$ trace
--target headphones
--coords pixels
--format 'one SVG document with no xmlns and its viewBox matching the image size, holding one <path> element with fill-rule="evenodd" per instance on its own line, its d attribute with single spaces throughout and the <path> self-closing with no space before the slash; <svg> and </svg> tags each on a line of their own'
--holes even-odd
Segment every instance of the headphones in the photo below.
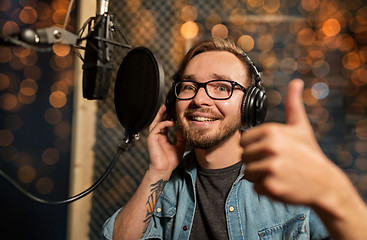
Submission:
<svg viewBox="0 0 367 240">
<path fill-rule="evenodd" d="M 241 121 L 243 128 L 248 129 L 260 124 L 265 120 L 267 109 L 267 99 L 265 90 L 262 85 L 262 81 L 260 73 L 256 67 L 253 62 L 245 52 L 243 52 L 243 56 L 246 60 L 253 74 L 255 85 L 251 86 L 247 88 L 242 101 L 241 108 Z M 175 119 L 175 111 L 176 99 L 175 92 L 173 84 L 167 95 L 165 104 L 167 109 L 167 113 L 171 118 Z M 177 74 L 173 75 L 174 83 L 180 81 Z"/>
</svg>

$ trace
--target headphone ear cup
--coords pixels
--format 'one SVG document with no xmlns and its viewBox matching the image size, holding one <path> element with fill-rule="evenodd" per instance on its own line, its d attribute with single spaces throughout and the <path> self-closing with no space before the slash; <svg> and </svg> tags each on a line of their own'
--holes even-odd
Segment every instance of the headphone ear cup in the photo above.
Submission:
<svg viewBox="0 0 367 240">
<path fill-rule="evenodd" d="M 166 111 L 169 119 L 176 120 L 176 115 L 175 111 L 176 99 L 174 92 L 174 88 L 172 87 L 167 94 L 166 101 L 165 100 L 165 105 L 167 110 Z"/>
<path fill-rule="evenodd" d="M 241 108 L 241 121 L 245 128 L 251 128 L 264 122 L 266 116 L 267 108 L 267 99 L 265 91 L 255 86 L 252 86 L 247 89 L 245 96 L 244 96 Z"/>
</svg>

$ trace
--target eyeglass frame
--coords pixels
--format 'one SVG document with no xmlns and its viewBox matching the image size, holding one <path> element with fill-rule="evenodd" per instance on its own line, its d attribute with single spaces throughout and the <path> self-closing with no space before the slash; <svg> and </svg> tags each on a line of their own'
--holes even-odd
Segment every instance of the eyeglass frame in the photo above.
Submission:
<svg viewBox="0 0 367 240">
<path fill-rule="evenodd" d="M 196 97 L 197 94 L 200 88 L 204 88 L 205 92 L 206 92 L 207 96 L 214 100 L 227 100 L 231 98 L 235 89 L 236 86 L 238 86 L 240 90 L 246 93 L 247 89 L 237 82 L 236 81 L 228 80 L 212 80 L 202 83 L 190 80 L 184 80 L 182 81 L 177 81 L 172 84 L 173 89 L 174 87 L 174 92 L 176 99 L 181 100 L 190 100 Z M 209 95 L 207 88 L 207 84 L 211 83 L 212 82 L 223 82 L 223 81 L 231 84 L 232 88 L 231 94 L 228 97 L 224 98 L 216 98 Z M 190 82 L 195 83 L 198 87 L 195 93 L 192 97 L 188 98 L 182 98 L 178 97 L 177 89 L 176 88 L 177 84 L 181 83 L 184 82 Z"/>
</svg>

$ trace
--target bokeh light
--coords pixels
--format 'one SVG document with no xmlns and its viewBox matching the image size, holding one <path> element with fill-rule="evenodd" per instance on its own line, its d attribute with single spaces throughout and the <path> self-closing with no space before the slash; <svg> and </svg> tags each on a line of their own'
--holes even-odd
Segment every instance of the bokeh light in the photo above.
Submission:
<svg viewBox="0 0 367 240">
<path fill-rule="evenodd" d="M 225 25 L 221 24 L 219 24 L 215 25 L 212 29 L 211 34 L 212 32 L 212 37 L 225 38 L 228 36 L 228 29 Z"/>
<path fill-rule="evenodd" d="M 45 120 L 48 124 L 53 125 L 60 123 L 62 119 L 62 114 L 60 110 L 56 108 L 50 108 L 45 112 L 44 116 Z"/>
<path fill-rule="evenodd" d="M 27 96 L 31 96 L 35 95 L 38 89 L 38 85 L 36 81 L 32 79 L 25 79 L 20 83 L 20 87 L 19 90 L 23 95 Z"/>
<path fill-rule="evenodd" d="M 19 26 L 16 22 L 12 21 L 8 21 L 3 25 L 2 34 L 5 35 L 10 35 L 18 33 L 20 31 Z"/>
<path fill-rule="evenodd" d="M 302 8 L 306 10 L 307 11 L 313 11 L 317 8 L 319 7 L 319 0 L 301 0 L 301 4 Z"/>
<path fill-rule="evenodd" d="M 190 21 L 195 21 L 197 19 L 198 15 L 197 9 L 195 7 L 191 6 L 188 5 L 188 6 L 183 7 L 181 11 L 181 17 L 185 22 Z"/>
<path fill-rule="evenodd" d="M 367 119 L 363 119 L 359 120 L 356 124 L 356 133 L 357 137 L 361 140 L 367 140 Z"/>
<path fill-rule="evenodd" d="M 187 21 L 182 25 L 180 30 L 181 34 L 182 37 L 186 39 L 192 39 L 198 35 L 199 29 L 198 24 L 193 21 Z"/>
<path fill-rule="evenodd" d="M 305 28 L 298 32 L 298 42 L 303 45 L 308 46 L 309 46 L 314 43 L 314 42 L 316 38 L 315 32 L 310 28 Z"/>
<path fill-rule="evenodd" d="M 49 4 L 42 2 L 38 2 L 35 8 L 38 13 L 38 19 L 42 21 L 46 21 L 51 18 L 52 14 L 52 11 L 49 5 Z"/>
<path fill-rule="evenodd" d="M 323 82 L 320 82 L 316 83 L 312 86 L 311 91 L 312 95 L 317 99 L 322 99 L 326 98 L 329 94 L 329 88 L 327 84 Z"/>
<path fill-rule="evenodd" d="M 60 154 L 58 150 L 55 148 L 47 148 L 49 149 L 45 149 L 42 154 L 42 160 L 45 164 L 49 165 L 53 165 L 57 163 L 58 162 L 60 158 Z"/>
<path fill-rule="evenodd" d="M 0 146 L 4 147 L 8 146 L 13 142 L 14 138 L 14 137 L 11 131 L 10 131 L 6 129 L 2 129 L 4 130 L 0 130 Z"/>
<path fill-rule="evenodd" d="M 340 32 L 341 28 L 340 24 L 337 19 L 332 18 L 327 20 L 323 23 L 323 25 L 322 29 L 325 35 L 330 37 L 333 36 L 337 35 Z"/>
<path fill-rule="evenodd" d="M 249 35 L 245 35 L 241 36 L 238 40 L 237 44 L 246 52 L 250 52 L 254 47 L 255 43 L 253 38 Z"/>
<path fill-rule="evenodd" d="M 29 183 L 33 181 L 35 179 L 36 175 L 36 171 L 33 166 L 27 165 L 23 165 L 23 166 L 19 168 L 18 173 L 18 177 L 21 182 L 25 183 Z"/>
<path fill-rule="evenodd" d="M 345 69 L 353 70 L 359 67 L 360 65 L 360 60 L 359 55 L 355 52 L 350 52 L 343 56 L 342 62 Z"/>
<path fill-rule="evenodd" d="M 1 108 L 8 111 L 12 111 L 16 109 L 18 102 L 17 98 L 14 94 L 8 93 L 6 93 L 0 96 L 0 98 Z"/>
<path fill-rule="evenodd" d="M 47 177 L 43 177 L 43 178 L 38 179 L 36 183 L 36 187 L 37 191 L 41 194 L 47 194 L 51 192 L 54 188 L 54 184 L 52 179 Z"/>
<path fill-rule="evenodd" d="M 0 63 L 5 63 L 9 62 L 12 58 L 12 51 L 11 53 L 10 48 L 6 47 L 0 46 Z"/>
<path fill-rule="evenodd" d="M 4 11 L 4 12 L 8 10 L 11 6 L 11 0 L 2 0 L 0 3 L 0 11 Z"/>
<path fill-rule="evenodd" d="M 33 24 L 37 19 L 38 15 L 34 8 L 33 8 L 29 6 L 25 6 L 20 13 L 19 18 L 23 23 L 28 24 Z"/>
<path fill-rule="evenodd" d="M 220 16 L 216 14 L 212 14 L 208 16 L 205 21 L 205 25 L 207 29 L 212 29 L 215 25 L 223 23 L 222 22 L 222 20 Z"/>
<path fill-rule="evenodd" d="M 70 123 L 66 122 L 67 121 L 62 121 L 54 126 L 54 131 L 57 136 L 61 138 L 66 138 L 70 136 L 71 128 L 71 127 Z"/>
<path fill-rule="evenodd" d="M 57 108 L 61 108 L 66 105 L 67 99 L 65 93 L 64 93 L 60 91 L 56 91 L 52 93 L 51 94 L 49 98 L 50 103 L 53 107 Z"/>
<path fill-rule="evenodd" d="M 295 72 L 297 70 L 298 66 L 296 60 L 292 58 L 288 57 L 289 58 L 284 58 L 280 63 L 280 70 L 285 73 L 287 74 L 291 74 Z"/>
<path fill-rule="evenodd" d="M 268 13 L 275 13 L 280 7 L 280 0 L 264 0 L 264 10 Z"/>
<path fill-rule="evenodd" d="M 232 10 L 230 16 L 230 20 L 233 24 L 237 25 L 241 25 L 246 23 L 247 18 L 247 14 L 245 9 L 240 8 L 236 8 Z"/>
<path fill-rule="evenodd" d="M 8 76 L 6 74 L 0 73 L 0 90 L 4 90 L 8 88 L 10 84 L 10 80 Z"/>
<path fill-rule="evenodd" d="M 127 0 L 126 2 L 126 6 L 130 12 L 135 13 L 136 13 L 140 10 L 141 6 L 141 0 Z"/>
<path fill-rule="evenodd" d="M 61 44 L 54 44 L 53 46 L 53 50 L 56 55 L 61 57 L 65 57 L 66 56 L 70 53 L 71 47 L 69 45 Z"/>
<path fill-rule="evenodd" d="M 367 66 L 363 66 L 365 67 L 357 69 L 352 73 L 351 78 L 351 80 L 354 85 L 359 86 L 363 86 L 367 84 Z"/>
</svg>

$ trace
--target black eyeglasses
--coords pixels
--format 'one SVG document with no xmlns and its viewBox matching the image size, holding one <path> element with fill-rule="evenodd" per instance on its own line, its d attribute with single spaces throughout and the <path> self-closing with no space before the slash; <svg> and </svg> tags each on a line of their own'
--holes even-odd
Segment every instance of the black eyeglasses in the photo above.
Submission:
<svg viewBox="0 0 367 240">
<path fill-rule="evenodd" d="M 225 100 L 231 97 L 236 86 L 245 93 L 246 89 L 238 83 L 234 81 L 226 80 L 212 80 L 204 83 L 200 83 L 193 81 L 181 81 L 173 83 L 176 98 L 180 100 L 189 100 L 194 98 L 201 87 L 203 87 L 210 98 L 217 100 Z"/>
</svg>

